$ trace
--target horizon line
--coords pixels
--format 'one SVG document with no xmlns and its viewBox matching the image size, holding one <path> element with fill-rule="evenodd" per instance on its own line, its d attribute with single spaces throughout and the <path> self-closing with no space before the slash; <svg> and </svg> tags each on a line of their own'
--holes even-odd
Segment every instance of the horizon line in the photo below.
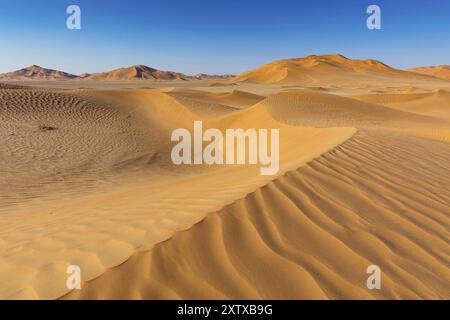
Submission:
<svg viewBox="0 0 450 320">
<path fill-rule="evenodd" d="M 153 67 L 146 64 L 138 64 L 140 63 L 126 66 L 111 67 L 104 71 L 74 73 L 65 71 L 64 67 L 61 69 L 54 67 L 44 66 L 37 64 L 32 64 L 25 67 L 20 68 L 10 71 L 0 72 L 1 75 L 5 74 L 15 72 L 33 67 L 36 67 L 52 71 L 62 72 L 72 76 L 80 77 L 82 75 L 86 74 L 90 75 L 109 72 L 120 69 L 125 69 L 135 67 L 145 67 L 153 69 L 159 71 L 171 72 L 180 74 L 188 76 L 194 76 L 202 74 L 215 76 L 234 76 L 237 74 L 231 73 L 210 73 L 201 71 L 196 73 L 187 73 L 176 71 L 173 69 L 169 69 Z M 437 67 L 446 67 L 450 66 L 450 64 L 426 65 L 419 65 L 414 67 L 406 68 L 398 68 L 384 62 L 383 60 L 370 58 L 363 59 L 359 58 L 350 58 L 345 55 L 337 53 L 332 53 L 330 54 L 312 54 L 298 57 L 282 58 L 274 60 L 269 61 L 258 66 L 255 68 L 268 64 L 279 61 L 301 59 L 311 57 L 334 56 L 341 56 L 346 59 L 357 61 L 361 61 L 374 60 L 384 64 L 391 68 L 404 71 L 418 68 Z M 253 69 L 241 71 L 238 74 L 244 73 Z"/>
</svg>

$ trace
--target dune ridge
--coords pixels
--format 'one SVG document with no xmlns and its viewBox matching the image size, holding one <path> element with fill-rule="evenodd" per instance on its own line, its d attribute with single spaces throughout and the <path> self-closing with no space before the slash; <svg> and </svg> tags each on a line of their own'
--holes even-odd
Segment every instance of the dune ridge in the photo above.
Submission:
<svg viewBox="0 0 450 320">
<path fill-rule="evenodd" d="M 238 90 L 234 90 L 222 92 L 208 92 L 197 90 L 183 90 L 178 89 L 167 92 L 171 97 L 173 97 L 182 103 L 195 113 L 201 115 L 201 116 L 214 117 L 222 115 L 226 115 L 230 112 L 247 108 L 266 98 L 260 95 Z"/>
<path fill-rule="evenodd" d="M 169 71 L 164 71 L 156 69 L 143 65 L 138 65 L 129 67 L 116 69 L 108 72 L 98 73 L 91 74 L 84 77 L 80 80 L 106 81 L 115 80 L 186 80 L 189 78 L 183 74 Z"/>
<path fill-rule="evenodd" d="M 446 65 L 441 65 L 443 66 L 437 66 L 421 67 L 409 69 L 408 71 L 432 76 L 444 79 L 450 79 L 450 66 Z"/>
<path fill-rule="evenodd" d="M 450 155 L 450 146 L 402 134 L 393 135 L 372 131 L 360 131 L 354 137 L 297 170 L 283 176 L 217 212 L 211 214 L 188 230 L 176 233 L 173 237 L 148 251 L 138 252 L 121 265 L 106 272 L 98 278 L 85 283 L 81 291 L 73 291 L 63 299 L 325 299 L 448 299 L 450 278 L 448 240 L 450 193 L 439 186 L 450 184 L 449 177 L 440 174 L 441 165 L 449 169 L 445 161 Z M 382 290 L 369 291 L 366 287 L 367 267 L 373 264 L 379 265 L 383 273 Z"/>
<path fill-rule="evenodd" d="M 379 61 L 373 59 L 363 60 L 356 60 L 350 59 L 338 54 L 331 55 L 314 55 L 301 58 L 280 60 L 269 63 L 251 71 L 241 74 L 234 79 L 235 82 L 248 81 L 270 84 L 285 84 L 320 85 L 356 86 L 364 84 L 375 84 L 380 85 L 384 82 L 394 83 L 392 82 L 405 83 L 416 81 L 439 81 L 439 79 L 426 75 L 395 69 Z"/>
<path fill-rule="evenodd" d="M 450 192 L 441 186 L 449 185 L 449 167 L 446 160 L 449 156 L 450 146 L 445 142 L 429 140 L 430 134 L 440 127 L 448 128 L 449 123 L 433 115 L 422 115 L 373 103 L 364 103 L 356 99 L 307 90 L 296 90 L 272 95 L 251 107 L 250 111 L 264 110 L 280 122 L 318 127 L 354 125 L 360 129 L 352 138 L 296 170 L 284 175 L 218 211 L 209 213 L 201 222 L 146 251 L 137 252 L 121 265 L 107 271 L 99 278 L 86 282 L 81 291 L 73 291 L 62 299 L 208 299 L 448 299 L 450 279 L 449 264 L 449 224 Z M 383 273 L 383 291 L 370 291 L 366 289 L 367 267 L 373 264 L 379 265 Z M 243 120 L 237 111 L 228 116 L 222 116 L 228 121 Z"/>
<path fill-rule="evenodd" d="M 374 94 L 354 96 L 356 99 L 379 104 L 394 108 L 400 110 L 428 116 L 431 116 L 439 118 L 450 119 L 450 92 L 446 90 L 436 90 L 432 92 L 416 93 L 381 94 Z"/>
<path fill-rule="evenodd" d="M 2 199 L 0 206 L 0 298 L 11 299 L 147 298 L 332 299 L 444 299 L 449 297 L 449 178 L 450 132 L 448 82 L 434 77 L 396 70 L 375 60 L 355 61 L 336 54 L 283 61 L 283 69 L 276 63 L 253 80 L 209 82 L 191 81 L 154 82 L 144 87 L 141 80 L 119 82 L 113 86 L 102 81 L 92 81 L 93 87 L 81 89 L 89 82 L 71 81 L 62 89 L 21 87 L 22 82 L 0 86 L 0 166 Z M 203 128 L 276 128 L 280 130 L 280 171 L 275 177 L 260 176 L 260 166 L 175 166 L 170 159 L 172 130 L 183 127 L 191 130 L 195 120 L 203 120 Z M 382 291 L 370 291 L 365 287 L 366 267 L 375 263 L 382 268 Z M 69 292 L 66 286 L 66 267 L 73 263 L 82 268 L 82 290 Z M 120 76 L 142 77 L 134 69 L 119 71 Z"/>
<path fill-rule="evenodd" d="M 124 262 L 137 250 L 143 250 L 169 238 L 177 231 L 186 229 L 203 218 L 206 213 L 217 210 L 266 184 L 275 177 L 260 176 L 258 166 L 194 167 L 177 167 L 170 162 L 170 133 L 173 128 L 190 127 L 198 117 L 182 104 L 166 93 L 155 90 L 85 90 L 59 91 L 38 89 L 6 90 L 0 92 L 2 99 L 1 116 L 14 126 L 2 128 L 1 135 L 9 137 L 0 150 L 4 156 L 5 172 L 17 176 L 11 168 L 21 168 L 24 179 L 21 185 L 27 193 L 26 199 L 17 191 L 20 186 L 11 187 L 10 183 L 1 186 L 2 190 L 9 190 L 10 198 L 0 210 L 2 214 L 0 272 L 0 297 L 10 299 L 30 298 L 49 299 L 60 297 L 68 292 L 65 283 L 67 265 L 78 264 L 83 269 L 83 279 L 88 280 L 98 277 L 107 270 Z M 323 129 L 292 127 L 276 122 L 263 107 L 235 111 L 227 118 L 205 120 L 205 127 L 277 127 L 285 138 L 281 140 L 280 174 L 295 169 L 352 136 L 355 130 L 351 128 L 329 128 Z M 48 163 L 35 161 L 43 156 L 35 153 L 22 153 L 30 158 L 16 157 L 18 151 L 25 150 L 24 142 L 42 154 L 49 153 Z M 15 117 L 22 119 L 30 118 L 30 126 L 14 125 Z M 36 171 L 44 174 L 35 177 L 36 189 L 29 189 L 30 179 Z M 57 182 L 52 180 L 54 171 L 64 173 Z M 81 147 L 87 150 L 76 157 L 73 153 L 79 152 Z M 34 117 L 46 120 L 38 126 Z M 79 143 L 79 148 L 66 149 Z M 91 185 L 86 189 L 86 181 L 91 181 Z M 11 271 L 16 275 L 12 282 Z M 50 109 L 47 101 L 53 102 Z"/>
</svg>

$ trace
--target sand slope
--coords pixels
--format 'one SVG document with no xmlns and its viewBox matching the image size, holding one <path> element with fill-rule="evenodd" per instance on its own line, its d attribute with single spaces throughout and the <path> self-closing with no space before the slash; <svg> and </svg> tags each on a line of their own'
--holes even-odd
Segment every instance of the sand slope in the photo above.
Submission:
<svg viewBox="0 0 450 320">
<path fill-rule="evenodd" d="M 295 125 L 302 125 L 318 127 L 327 127 L 335 125 L 344 126 L 353 126 L 361 128 L 374 127 L 406 128 L 412 125 L 425 125 L 429 123 L 435 124 L 440 122 L 438 119 L 399 110 L 382 105 L 370 102 L 364 102 L 348 97 L 308 90 L 294 90 L 271 95 L 259 104 L 265 106 L 271 115 L 279 121 Z M 440 107 L 444 108 L 444 104 Z"/>
<path fill-rule="evenodd" d="M 136 253 L 126 262 L 85 285 L 83 290 L 74 292 L 64 298 L 101 299 L 170 299 L 174 298 L 195 299 L 222 298 L 245 299 L 373 299 L 448 299 L 450 283 L 448 233 L 449 224 L 450 192 L 441 187 L 450 184 L 450 177 L 441 173 L 450 169 L 446 160 L 450 155 L 450 146 L 404 135 L 362 131 L 345 143 L 296 171 L 291 172 L 240 200 L 208 216 L 189 230 L 177 233 L 169 240 L 159 244 L 150 251 Z M 366 287 L 366 267 L 372 264 L 380 266 L 383 273 L 383 290 L 370 292 Z"/>
<path fill-rule="evenodd" d="M 365 85 L 369 84 L 381 86 L 384 83 L 391 83 L 402 82 L 407 83 L 413 81 L 433 81 L 433 77 L 411 72 L 399 70 L 390 67 L 379 61 L 371 59 L 367 60 L 355 60 L 349 59 L 341 55 L 324 55 L 318 56 L 314 55 L 303 58 L 279 60 L 262 66 L 254 70 L 242 74 L 234 79 L 236 81 L 251 81 L 261 83 L 269 83 L 306 85 L 316 85 L 320 86 L 327 85 L 335 85 L 341 87 L 348 87 Z M 439 81 L 435 77 L 434 81 Z"/>
<path fill-rule="evenodd" d="M 66 267 L 72 263 L 82 267 L 84 281 L 91 280 L 127 260 L 137 250 L 144 250 L 171 237 L 175 232 L 186 229 L 205 217 L 206 213 L 215 211 L 257 189 L 277 177 L 261 176 L 257 166 L 195 167 L 177 167 L 170 162 L 170 133 L 173 128 L 184 127 L 189 128 L 198 117 L 182 104 L 165 93 L 153 90 L 83 90 L 67 91 L 14 89 L 1 91 L 2 100 L 1 116 L 9 126 L 2 126 L 1 135 L 7 138 L 1 148 L 4 173 L 11 176 L 0 188 L 9 195 L 0 211 L 2 215 L 0 250 L 0 298 L 28 298 L 52 299 L 66 294 Z M 296 168 L 352 136 L 354 128 L 323 129 L 292 127 L 276 122 L 263 107 L 235 111 L 230 118 L 205 120 L 205 126 L 246 128 L 250 127 L 279 128 L 281 136 L 281 166 L 279 174 Z"/>
<path fill-rule="evenodd" d="M 396 71 L 376 62 L 353 63 L 345 61 L 346 74 L 379 73 L 383 86 L 374 89 L 354 78 L 355 88 L 309 85 L 313 90 L 304 90 L 301 83 L 287 85 L 237 83 L 231 87 L 174 86 L 155 89 L 94 89 L 72 90 L 9 88 L 0 89 L 0 166 L 2 199 L 0 209 L 0 298 L 68 299 L 143 298 L 303 298 L 314 299 L 359 298 L 364 299 L 449 298 L 450 286 L 449 262 L 450 166 L 450 122 L 447 117 L 448 90 L 433 88 L 435 79 L 422 88 L 423 75 L 409 86 L 398 86 Z M 194 120 L 203 120 L 204 128 L 279 128 L 281 139 L 281 167 L 278 176 L 262 177 L 257 166 L 174 166 L 170 159 L 170 133 L 175 128 L 191 128 Z M 82 267 L 82 290 L 70 292 L 66 287 L 66 269 L 71 263 Z M 366 268 L 373 263 L 382 268 L 382 291 L 371 291 L 366 288 Z M 341 67 L 343 57 L 327 57 L 333 61 L 324 69 Z"/>
<path fill-rule="evenodd" d="M 263 96 L 239 90 L 234 90 L 222 92 L 212 92 L 196 90 L 190 90 L 176 89 L 166 92 L 172 97 L 173 97 L 182 103 L 192 111 L 200 116 L 213 117 L 224 115 L 236 110 L 247 108 L 266 98 Z"/>
<path fill-rule="evenodd" d="M 191 78 L 195 80 L 215 80 L 230 79 L 236 76 L 229 74 L 220 75 L 214 74 L 196 73 L 198 74 L 193 75 Z"/>
<path fill-rule="evenodd" d="M 450 66 L 446 65 L 442 65 L 444 66 L 440 66 L 420 67 L 407 70 L 409 71 L 422 74 L 429 75 L 444 79 L 450 79 Z"/>
<path fill-rule="evenodd" d="M 82 80 L 104 81 L 117 80 L 186 80 L 188 77 L 180 73 L 173 72 L 169 71 L 164 71 L 156 69 L 143 65 L 130 66 L 132 67 L 121 68 L 106 72 L 91 74 L 83 78 Z"/>
<path fill-rule="evenodd" d="M 354 98 L 361 100 L 384 105 L 397 109 L 424 115 L 432 116 L 438 118 L 445 118 L 450 119 L 450 92 L 445 90 L 437 90 L 433 92 L 417 93 L 384 94 L 378 94 L 355 96 Z"/>
<path fill-rule="evenodd" d="M 351 139 L 295 171 L 290 172 L 239 200 L 205 217 L 201 222 L 146 251 L 137 252 L 123 264 L 106 272 L 97 279 L 87 282 L 81 291 L 75 291 L 63 298 L 108 299 L 114 298 L 153 299 L 179 298 L 190 299 L 225 298 L 246 299 L 448 299 L 450 284 L 449 253 L 450 193 L 445 186 L 450 185 L 448 159 L 450 155 L 450 145 L 436 140 L 430 133 L 440 127 L 448 130 L 449 123 L 432 116 L 413 113 L 359 100 L 308 90 L 295 90 L 269 96 L 242 114 L 237 112 L 216 121 L 228 126 L 235 121 L 248 121 L 249 117 L 257 123 L 264 123 L 255 115 L 266 112 L 279 121 L 290 124 L 326 127 L 335 124 L 343 126 L 352 124 L 361 129 Z M 373 264 L 379 265 L 383 273 L 382 291 L 371 291 L 366 289 L 367 267 Z"/>
</svg>

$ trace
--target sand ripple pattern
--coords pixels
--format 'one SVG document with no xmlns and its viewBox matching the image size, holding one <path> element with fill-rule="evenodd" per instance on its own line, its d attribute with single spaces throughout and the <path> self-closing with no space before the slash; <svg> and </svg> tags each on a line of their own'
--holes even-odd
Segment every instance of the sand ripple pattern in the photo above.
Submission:
<svg viewBox="0 0 450 320">
<path fill-rule="evenodd" d="M 68 194 L 78 194 L 95 185 L 108 182 L 114 165 L 125 158 L 152 152 L 148 139 L 148 133 L 136 126 L 127 114 L 114 107 L 92 103 L 65 92 L 30 89 L 0 89 L 0 135 L 2 142 L 0 146 L 0 183 L 1 207 L 6 207 L 49 194 L 49 189 L 58 190 L 58 197 Z"/>
<path fill-rule="evenodd" d="M 146 252 L 138 252 L 123 264 L 106 272 L 99 278 L 85 283 L 81 291 L 73 292 L 64 298 L 102 299 L 109 298 L 153 299 L 172 298 L 196 299 L 219 298 L 250 299 L 258 298 L 281 299 L 352 299 L 450 299 L 450 190 L 450 147 L 446 143 L 377 130 L 359 132 L 351 139 L 301 168 L 285 175 L 217 212 L 209 215 L 201 222 L 186 231 L 177 233 L 169 240 Z M 382 290 L 369 291 L 366 287 L 366 267 L 373 264 L 380 266 L 382 271 Z"/>
</svg>

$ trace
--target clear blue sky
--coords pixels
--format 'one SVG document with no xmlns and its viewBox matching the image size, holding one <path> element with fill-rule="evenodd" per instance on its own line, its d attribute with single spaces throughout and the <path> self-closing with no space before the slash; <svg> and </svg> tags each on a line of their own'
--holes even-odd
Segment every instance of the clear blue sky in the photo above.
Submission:
<svg viewBox="0 0 450 320">
<path fill-rule="evenodd" d="M 34 64 L 75 73 L 106 71 L 113 68 L 138 64 L 144 64 L 157 68 L 182 72 L 190 74 L 199 72 L 214 73 L 239 73 L 280 58 L 299 57 L 311 54 L 340 53 L 352 58 L 375 58 L 399 68 L 427 65 L 450 64 L 450 0 L 306 0 L 128 0 L 124 1 L 114 0 L 0 0 L 0 72 L 10 71 Z M 366 8 L 371 4 L 378 4 L 382 10 L 382 31 L 371 31 L 366 28 Z M 80 5 L 82 12 L 82 30 L 72 31 L 66 29 L 66 7 L 71 4 Z"/>
</svg>

